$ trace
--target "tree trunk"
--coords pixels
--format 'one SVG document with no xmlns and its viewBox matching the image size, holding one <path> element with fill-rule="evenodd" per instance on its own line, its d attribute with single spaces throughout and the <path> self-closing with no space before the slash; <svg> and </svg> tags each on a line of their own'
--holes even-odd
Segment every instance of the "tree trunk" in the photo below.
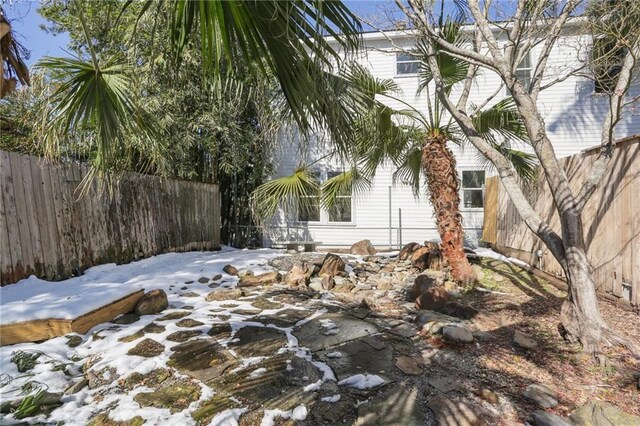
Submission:
<svg viewBox="0 0 640 426">
<path fill-rule="evenodd" d="M 561 333 L 566 340 L 573 342 L 579 342 L 585 351 L 594 355 L 598 359 L 602 358 L 602 343 L 606 340 L 605 332 L 608 328 L 606 323 L 601 316 L 598 304 L 595 284 L 590 263 L 586 254 L 586 248 L 584 243 L 583 226 L 580 213 L 569 210 L 562 215 L 563 240 L 565 245 L 564 254 L 564 268 L 568 286 L 568 292 L 567 299 L 563 304 L 561 311 Z"/>
<path fill-rule="evenodd" d="M 464 284 L 474 283 L 477 279 L 474 271 L 468 261 L 464 252 L 464 235 L 462 227 L 462 218 L 460 212 L 459 182 L 456 170 L 456 163 L 452 152 L 446 145 L 446 139 L 443 135 L 437 134 L 428 136 L 422 149 L 422 166 L 427 180 L 427 184 L 430 196 L 430 200 L 435 212 L 438 231 L 441 239 L 441 248 L 443 256 L 450 266 L 453 279 Z"/>
</svg>

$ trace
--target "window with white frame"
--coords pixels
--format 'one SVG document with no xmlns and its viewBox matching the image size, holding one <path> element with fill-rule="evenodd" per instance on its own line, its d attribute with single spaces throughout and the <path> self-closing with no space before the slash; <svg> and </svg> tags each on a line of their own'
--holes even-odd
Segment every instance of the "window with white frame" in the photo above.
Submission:
<svg viewBox="0 0 640 426">
<path fill-rule="evenodd" d="M 337 195 L 336 200 L 334 205 L 328 209 L 322 208 L 319 195 L 312 195 L 304 197 L 304 199 L 298 201 L 297 217 L 298 221 L 303 222 L 328 223 L 348 223 L 352 222 L 352 196 L 351 192 L 346 192 Z M 323 182 L 341 174 L 341 171 L 314 171 L 313 174 L 319 182 Z"/>
<path fill-rule="evenodd" d="M 329 208 L 328 215 L 328 222 L 352 222 L 352 195 L 350 191 L 346 191 L 337 195 L 335 204 Z M 342 172 L 331 171 L 327 173 L 327 179 L 330 179 L 341 174 Z"/>
<path fill-rule="evenodd" d="M 528 90 L 532 79 L 532 72 L 533 72 L 531 56 L 531 52 L 529 50 L 526 54 L 518 66 L 515 71 L 515 75 L 518 81 L 522 84 L 524 88 Z M 506 90 L 506 94 L 510 96 L 511 94 L 508 88 Z"/>
<path fill-rule="evenodd" d="M 485 178 L 485 170 L 466 170 L 462 172 L 462 195 L 464 208 L 483 208 L 484 205 L 483 200 L 483 193 Z"/>
<path fill-rule="evenodd" d="M 419 70 L 420 63 L 420 59 L 418 56 L 406 53 L 398 53 L 396 56 L 396 75 L 406 75 L 417 74 Z"/>
<path fill-rule="evenodd" d="M 320 211 L 320 200 L 319 195 L 311 195 L 303 197 L 301 200 L 298 200 L 297 219 L 302 222 L 319 222 L 321 218 Z M 311 175 L 313 175 L 315 179 L 319 179 L 321 174 L 317 171 L 310 171 Z"/>
</svg>

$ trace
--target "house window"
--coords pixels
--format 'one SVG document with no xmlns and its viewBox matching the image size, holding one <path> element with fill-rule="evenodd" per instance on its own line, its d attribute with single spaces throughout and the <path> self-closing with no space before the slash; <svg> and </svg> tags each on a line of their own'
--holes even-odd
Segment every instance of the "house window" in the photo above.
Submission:
<svg viewBox="0 0 640 426">
<path fill-rule="evenodd" d="M 531 83 L 532 77 L 532 73 L 533 69 L 531 63 L 530 51 L 529 53 L 528 51 L 514 72 L 517 79 L 523 86 L 527 91 Z M 506 92 L 510 97 L 511 93 L 510 90 L 507 88 Z"/>
<path fill-rule="evenodd" d="M 344 193 L 338 194 L 334 205 L 328 209 L 324 209 L 321 205 L 319 195 L 312 195 L 304 197 L 304 199 L 298 201 L 297 216 L 297 220 L 301 222 L 336 223 L 348 223 L 352 221 L 352 196 L 349 190 Z M 341 171 L 319 171 L 313 173 L 318 182 L 323 182 L 341 174 Z"/>
<path fill-rule="evenodd" d="M 420 64 L 420 60 L 418 56 L 413 55 L 405 53 L 398 53 L 396 56 L 396 75 L 402 75 L 417 74 L 419 69 Z"/>
<path fill-rule="evenodd" d="M 471 171 L 462 171 L 462 181 L 463 203 L 464 208 L 483 208 L 484 205 L 483 200 L 483 190 L 485 178 L 485 171 L 481 170 L 475 170 Z"/>
<path fill-rule="evenodd" d="M 329 218 L 329 222 L 351 222 L 352 220 L 351 210 L 352 206 L 351 193 L 349 192 L 345 192 L 340 194 L 336 197 L 336 201 L 334 205 L 329 209 L 328 214 Z M 341 174 L 341 172 L 328 172 L 327 178 L 330 179 Z"/>
<path fill-rule="evenodd" d="M 320 215 L 320 200 L 319 195 L 309 195 L 298 201 L 298 221 L 305 222 L 319 222 L 321 218 Z M 311 171 L 311 175 L 313 175 L 316 180 L 319 180 L 321 176 L 318 171 Z"/>
<path fill-rule="evenodd" d="M 622 69 L 622 63 L 627 52 L 624 48 L 617 46 L 615 41 L 609 41 L 603 37 L 594 41 L 594 57 L 593 61 L 594 84 L 594 89 L 595 93 L 613 93 L 617 84 L 618 76 Z"/>
</svg>

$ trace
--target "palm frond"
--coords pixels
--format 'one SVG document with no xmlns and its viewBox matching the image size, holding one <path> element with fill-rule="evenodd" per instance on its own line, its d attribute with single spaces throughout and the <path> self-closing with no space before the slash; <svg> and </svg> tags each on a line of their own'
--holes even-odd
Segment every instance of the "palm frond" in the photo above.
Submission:
<svg viewBox="0 0 640 426">
<path fill-rule="evenodd" d="M 339 139 L 350 133 L 349 124 L 344 122 L 345 116 L 339 114 L 337 123 L 332 108 L 335 100 L 330 97 L 323 82 L 325 68 L 330 69 L 334 61 L 339 61 L 339 54 L 324 36 L 332 36 L 342 50 L 352 50 L 359 45 L 360 24 L 355 16 L 341 1 L 303 0 L 280 1 L 274 0 L 257 1 L 243 0 L 232 1 L 214 0 L 175 1 L 172 20 L 172 40 L 178 61 L 186 45 L 195 34 L 199 38 L 203 59 L 204 70 L 210 75 L 219 75 L 223 64 L 231 66 L 240 58 L 264 75 L 274 75 L 279 82 L 284 96 L 295 120 L 302 130 L 309 130 L 318 124 L 326 126 L 334 138 Z"/>
<path fill-rule="evenodd" d="M 285 176 L 273 179 L 257 187 L 251 196 L 251 202 L 252 208 L 256 217 L 262 220 L 272 217 L 280 205 L 287 210 L 297 205 L 303 208 L 310 208 L 317 199 L 319 195 L 319 186 L 316 176 L 305 166 L 301 166 L 296 169 L 292 175 Z"/>
<path fill-rule="evenodd" d="M 341 196 L 350 196 L 359 194 L 369 189 L 371 185 L 371 181 L 356 168 L 352 168 L 329 179 L 322 184 L 320 188 L 321 192 L 321 205 L 327 209 L 331 209 L 336 203 L 337 199 Z"/>
<path fill-rule="evenodd" d="M 526 142 L 528 141 L 526 129 L 518 111 L 512 98 L 510 97 L 504 99 L 487 109 L 474 113 L 472 118 L 475 129 L 486 139 L 496 143 L 496 136 L 500 136 L 504 138 Z"/>
<path fill-rule="evenodd" d="M 411 148 L 406 150 L 402 155 L 392 176 L 393 184 L 399 183 L 410 186 L 415 197 L 419 197 L 422 181 L 423 181 L 422 172 L 421 146 L 419 143 L 415 143 Z"/>
</svg>

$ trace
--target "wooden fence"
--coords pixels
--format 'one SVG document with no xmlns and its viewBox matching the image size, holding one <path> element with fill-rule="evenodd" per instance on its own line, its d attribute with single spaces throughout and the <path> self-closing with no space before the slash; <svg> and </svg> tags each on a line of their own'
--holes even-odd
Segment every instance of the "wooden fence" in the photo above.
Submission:
<svg viewBox="0 0 640 426">
<path fill-rule="evenodd" d="M 1 285 L 13 283 L 32 274 L 51 280 L 67 278 L 97 264 L 113 262 L 122 263 L 164 252 L 215 249 L 220 248 L 220 199 L 217 185 L 165 179 L 132 173 L 123 174 L 112 187 L 112 191 L 101 191 L 98 182 L 94 180 L 86 196 L 79 198 L 77 188 L 89 169 L 85 164 L 50 164 L 37 157 L 0 151 L 0 261 Z"/>
<path fill-rule="evenodd" d="M 598 290 L 626 300 L 636 306 L 640 305 L 640 136 L 618 141 L 609 167 L 598 188 L 583 210 L 583 222 L 586 243 Z M 554 276 L 563 278 L 563 270 L 539 239 L 526 227 L 497 177 L 487 178 L 485 197 L 485 225 L 483 231 L 483 239 L 505 254 L 518 258 Z M 536 211 L 555 231 L 560 232 L 559 220 L 550 191 L 541 176 L 526 192 Z M 576 193 L 583 184 L 598 154 L 598 148 L 560 160 L 569 178 L 572 190 Z M 543 253 L 540 261 L 535 254 L 538 249 L 542 249 Z"/>
</svg>

